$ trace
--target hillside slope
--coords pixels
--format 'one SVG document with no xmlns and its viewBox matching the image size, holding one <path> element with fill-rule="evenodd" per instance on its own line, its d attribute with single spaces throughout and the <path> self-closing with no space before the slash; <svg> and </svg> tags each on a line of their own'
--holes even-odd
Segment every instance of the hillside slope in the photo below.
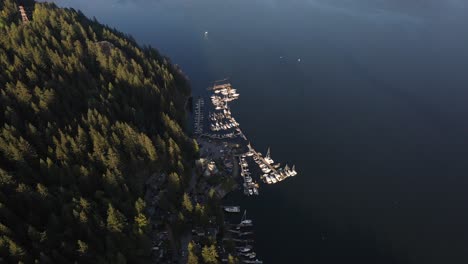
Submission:
<svg viewBox="0 0 468 264">
<path fill-rule="evenodd" d="M 184 105 L 191 92 L 186 79 L 169 61 L 152 48 L 141 48 L 129 37 L 89 19 L 75 10 L 61 9 L 52 4 L 35 4 L 31 22 L 22 24 L 16 3 L 12 0 L 0 1 L 0 240 L 0 261 L 10 263 L 141 263 L 149 260 L 151 244 L 149 238 L 150 226 L 144 199 L 145 182 L 150 176 L 165 172 L 170 174 L 169 181 L 174 188 L 168 188 L 167 199 L 176 205 L 180 200 L 177 186 L 187 181 L 195 149 L 193 141 L 184 132 L 185 113 Z"/>
</svg>

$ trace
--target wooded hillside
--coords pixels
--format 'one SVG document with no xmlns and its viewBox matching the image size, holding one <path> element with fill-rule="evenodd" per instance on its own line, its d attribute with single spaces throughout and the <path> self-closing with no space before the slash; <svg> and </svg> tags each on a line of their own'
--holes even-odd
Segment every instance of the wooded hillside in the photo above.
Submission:
<svg viewBox="0 0 468 264">
<path fill-rule="evenodd" d="M 190 91 L 187 81 L 176 67 L 154 49 L 139 47 L 132 38 L 88 19 L 82 13 L 68 9 L 61 9 L 52 4 L 39 4 L 28 6 L 28 10 L 34 10 L 29 23 L 22 23 L 16 2 L 12 0 L 1 0 L 0 5 L 0 244 L 0 257 L 7 263 L 139 263 L 147 261 L 151 247 L 148 234 L 150 228 L 143 198 L 145 182 L 150 176 L 162 172 L 172 174 L 172 180 L 183 183 L 190 169 L 195 149 L 194 142 L 184 133 L 185 113 L 184 106 Z M 170 191 L 168 199 L 179 204 L 181 195 Z"/>
</svg>

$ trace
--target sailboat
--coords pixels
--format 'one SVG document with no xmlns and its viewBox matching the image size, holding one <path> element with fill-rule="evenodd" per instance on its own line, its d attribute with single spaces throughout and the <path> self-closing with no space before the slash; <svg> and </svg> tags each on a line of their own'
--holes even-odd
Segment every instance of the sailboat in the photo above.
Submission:
<svg viewBox="0 0 468 264">
<path fill-rule="evenodd" d="M 245 210 L 243 215 L 241 219 L 240 225 L 243 226 L 248 226 L 252 225 L 252 220 L 246 218 L 246 210 Z"/>
<path fill-rule="evenodd" d="M 291 176 L 293 176 L 297 175 L 297 173 L 295 169 L 295 165 L 294 164 L 291 170 Z"/>
<path fill-rule="evenodd" d="M 264 157 L 265 161 L 266 161 L 270 164 L 273 164 L 274 162 L 271 158 L 270 148 L 268 148 L 265 158 Z"/>
<path fill-rule="evenodd" d="M 292 176 L 292 172 L 289 167 L 287 163 L 284 169 L 284 174 L 285 172 L 286 176 L 290 177 L 288 176 Z"/>
</svg>

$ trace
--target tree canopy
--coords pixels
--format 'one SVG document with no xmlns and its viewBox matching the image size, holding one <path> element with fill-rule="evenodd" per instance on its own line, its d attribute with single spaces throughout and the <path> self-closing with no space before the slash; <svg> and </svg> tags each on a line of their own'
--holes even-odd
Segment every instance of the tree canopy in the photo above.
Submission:
<svg viewBox="0 0 468 264">
<path fill-rule="evenodd" d="M 22 24 L 16 1 L 2 0 L 0 4 L 0 243 L 0 262 L 13 263 L 141 263 L 149 260 L 150 246 L 142 242 L 149 239 L 149 221 L 144 201 L 145 183 L 150 176 L 163 172 L 172 175 L 167 189 L 168 193 L 180 191 L 181 177 L 189 173 L 191 160 L 195 151 L 193 141 L 184 132 L 185 114 L 184 105 L 190 93 L 188 82 L 181 72 L 156 50 L 150 47 L 141 47 L 130 37 L 87 18 L 79 11 L 58 8 L 54 4 L 29 2 L 28 10 L 34 9 L 29 23 Z"/>
</svg>

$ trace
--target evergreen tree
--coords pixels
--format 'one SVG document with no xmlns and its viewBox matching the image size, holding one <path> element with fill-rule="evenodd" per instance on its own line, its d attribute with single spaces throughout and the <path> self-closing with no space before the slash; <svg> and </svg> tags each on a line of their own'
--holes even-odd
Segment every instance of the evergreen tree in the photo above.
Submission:
<svg viewBox="0 0 468 264">
<path fill-rule="evenodd" d="M 194 247 L 193 242 L 189 242 L 188 247 L 188 258 L 187 263 L 190 264 L 198 264 L 199 262 L 198 257 L 194 251 Z"/>
<path fill-rule="evenodd" d="M 185 194 L 184 192 L 182 205 L 185 210 L 189 212 L 192 212 L 193 210 L 193 206 L 189 196 L 186 192 Z"/>
<path fill-rule="evenodd" d="M 218 261 L 218 253 L 217 253 L 215 245 L 210 245 L 212 246 L 204 246 L 202 250 L 202 257 L 205 263 L 212 264 L 220 263 Z"/>
<path fill-rule="evenodd" d="M 116 209 L 110 204 L 109 205 L 107 212 L 107 229 L 111 232 L 122 232 L 126 225 L 126 219 L 124 215 Z"/>
</svg>

